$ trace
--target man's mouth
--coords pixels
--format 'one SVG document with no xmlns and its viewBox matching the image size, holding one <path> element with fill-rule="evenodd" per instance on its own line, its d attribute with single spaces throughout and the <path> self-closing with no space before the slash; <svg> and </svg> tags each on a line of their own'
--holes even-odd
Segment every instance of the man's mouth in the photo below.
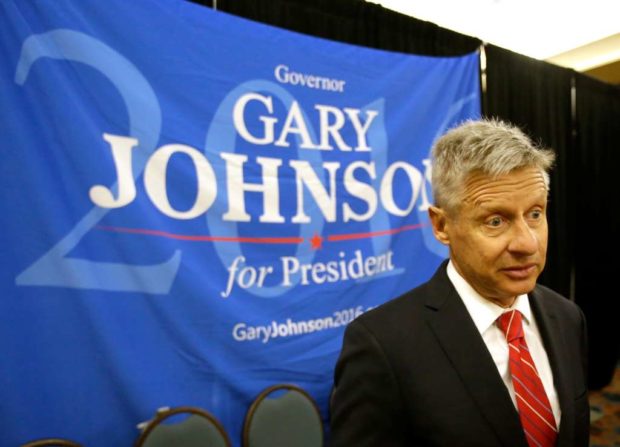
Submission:
<svg viewBox="0 0 620 447">
<path fill-rule="evenodd" d="M 501 270 L 509 277 L 513 279 L 526 279 L 536 272 L 537 264 L 533 263 L 523 265 L 515 266 L 504 268 Z"/>
</svg>

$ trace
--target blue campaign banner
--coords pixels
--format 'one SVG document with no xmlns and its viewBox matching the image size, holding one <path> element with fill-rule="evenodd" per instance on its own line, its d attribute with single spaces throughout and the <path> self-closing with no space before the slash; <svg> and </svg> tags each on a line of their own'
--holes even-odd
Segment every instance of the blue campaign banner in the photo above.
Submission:
<svg viewBox="0 0 620 447">
<path fill-rule="evenodd" d="M 248 21 L 181 0 L 4 0 L 0 5 L 1 256 L 0 281 L 0 446 L 12 446 L 43 436 L 67 437 L 91 446 L 130 446 L 139 434 L 135 425 L 152 417 L 159 406 L 198 406 L 220 419 L 235 446 L 240 444 L 243 419 L 254 398 L 267 386 L 290 382 L 303 388 L 317 401 L 327 427 L 327 407 L 335 361 L 340 349 L 343 329 L 353 318 L 427 280 L 448 252 L 434 240 L 426 212 L 431 200 L 429 147 L 443 131 L 461 121 L 479 116 L 478 54 L 447 58 L 415 56 L 375 50 L 323 40 Z"/>
</svg>

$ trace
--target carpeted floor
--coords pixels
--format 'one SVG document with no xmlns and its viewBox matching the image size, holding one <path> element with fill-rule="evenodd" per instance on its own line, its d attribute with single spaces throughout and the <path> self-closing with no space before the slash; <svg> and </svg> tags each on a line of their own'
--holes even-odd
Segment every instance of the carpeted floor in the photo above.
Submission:
<svg viewBox="0 0 620 447">
<path fill-rule="evenodd" d="M 590 440 L 590 447 L 620 447 L 620 366 L 616 368 L 614 378 L 611 384 L 599 391 L 590 392 L 591 421 Z"/>
</svg>

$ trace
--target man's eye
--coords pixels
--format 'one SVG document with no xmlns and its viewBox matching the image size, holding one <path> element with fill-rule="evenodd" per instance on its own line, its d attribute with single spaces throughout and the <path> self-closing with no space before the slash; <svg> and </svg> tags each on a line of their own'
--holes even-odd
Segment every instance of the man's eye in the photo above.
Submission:
<svg viewBox="0 0 620 447">
<path fill-rule="evenodd" d="M 540 219 L 542 216 L 542 211 L 540 210 L 533 210 L 530 214 L 531 218 L 532 218 L 536 220 Z"/>
<path fill-rule="evenodd" d="M 503 223 L 503 219 L 500 217 L 493 217 L 487 221 L 487 225 L 491 226 L 492 227 L 498 227 Z"/>
</svg>

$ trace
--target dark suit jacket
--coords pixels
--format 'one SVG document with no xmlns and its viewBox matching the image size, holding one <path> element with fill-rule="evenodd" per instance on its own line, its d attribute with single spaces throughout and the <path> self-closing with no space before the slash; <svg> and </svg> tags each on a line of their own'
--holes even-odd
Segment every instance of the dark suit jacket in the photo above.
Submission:
<svg viewBox="0 0 620 447">
<path fill-rule="evenodd" d="M 342 351 L 335 370 L 335 383 L 331 401 L 331 447 L 393 446 L 492 447 L 527 447 L 517 411 L 482 338 L 446 273 L 444 262 L 430 281 L 358 318 L 349 325 L 345 333 Z M 585 321 L 582 313 L 573 303 L 545 287 L 538 286 L 528 296 L 549 358 L 562 412 L 557 446 L 588 446 L 589 412 L 585 371 L 586 367 Z"/>
</svg>

